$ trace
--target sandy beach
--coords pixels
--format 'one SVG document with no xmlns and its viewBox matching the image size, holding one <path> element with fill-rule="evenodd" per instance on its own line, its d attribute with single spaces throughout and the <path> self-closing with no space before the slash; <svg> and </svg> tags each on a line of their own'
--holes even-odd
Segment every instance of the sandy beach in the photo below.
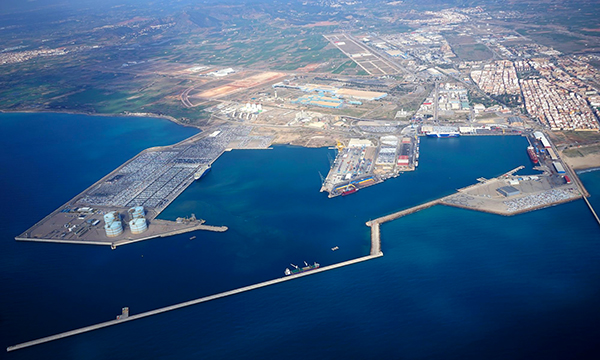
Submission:
<svg viewBox="0 0 600 360">
<path fill-rule="evenodd" d="M 561 152 L 561 157 L 575 170 L 579 170 L 592 168 L 596 168 L 600 167 L 600 153 L 596 153 L 588 154 L 581 156 L 570 157 L 565 154 Z"/>
</svg>

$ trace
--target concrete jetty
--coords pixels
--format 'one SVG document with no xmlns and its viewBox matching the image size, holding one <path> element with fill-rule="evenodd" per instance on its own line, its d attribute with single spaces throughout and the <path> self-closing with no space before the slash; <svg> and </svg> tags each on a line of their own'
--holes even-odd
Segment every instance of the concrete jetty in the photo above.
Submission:
<svg viewBox="0 0 600 360">
<path fill-rule="evenodd" d="M 367 226 L 371 226 L 375 223 L 380 224 L 397 219 L 398 218 L 411 214 L 430 207 L 440 204 L 444 198 L 440 198 L 432 201 L 403 210 L 372 220 L 367 223 Z M 377 226 L 377 230 L 379 229 Z"/>
<path fill-rule="evenodd" d="M 228 226 L 220 226 L 204 225 L 202 221 L 192 222 L 185 224 L 178 224 L 174 222 L 166 220 L 154 219 L 152 222 L 153 226 L 151 230 L 146 232 L 140 236 L 132 236 L 115 240 L 108 238 L 101 240 L 68 239 L 56 238 L 36 238 L 19 236 L 14 239 L 18 241 L 43 242 L 69 244 L 99 245 L 110 246 L 114 249 L 118 246 L 124 245 L 156 238 L 167 237 L 199 230 L 217 232 L 224 232 L 228 230 Z"/>
<path fill-rule="evenodd" d="M 373 256 L 378 254 L 382 254 L 381 250 L 380 229 L 380 225 L 378 222 L 374 222 L 369 225 L 371 228 L 371 250 L 370 254 Z"/>
<path fill-rule="evenodd" d="M 563 164 L 566 168 L 570 177 L 575 183 L 584 197 L 588 197 L 591 196 L 581 181 L 577 173 L 571 166 L 567 161 L 562 161 Z"/>
<path fill-rule="evenodd" d="M 42 338 L 7 347 L 7 352 L 13 351 L 40 344 L 72 336 L 91 331 L 151 316 L 217 299 L 272 285 L 314 274 L 346 266 L 374 259 L 384 255 L 380 252 L 374 255 L 370 255 L 327 266 L 321 267 L 313 270 L 271 280 L 224 292 L 157 309 L 119 319 L 104 322 Z"/>
<path fill-rule="evenodd" d="M 585 196 L 583 196 L 583 198 L 589 208 L 599 225 L 600 225 L 600 219 L 594 209 L 591 204 Z"/>
<path fill-rule="evenodd" d="M 407 209 L 396 212 L 392 214 L 381 217 L 367 222 L 366 225 L 371 228 L 371 247 L 370 256 L 382 256 L 383 254 L 381 250 L 380 224 L 405 216 L 416 212 L 436 205 L 440 203 L 443 198 L 435 200 Z"/>
</svg>

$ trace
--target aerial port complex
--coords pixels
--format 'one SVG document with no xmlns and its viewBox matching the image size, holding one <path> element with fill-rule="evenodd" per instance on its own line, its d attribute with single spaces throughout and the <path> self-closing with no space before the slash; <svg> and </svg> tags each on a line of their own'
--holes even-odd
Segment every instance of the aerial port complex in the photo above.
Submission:
<svg viewBox="0 0 600 360">
<path fill-rule="evenodd" d="M 211 224 L 202 219 L 203 214 L 181 214 L 173 221 L 157 217 L 194 182 L 201 182 L 214 171 L 213 164 L 227 150 L 268 149 L 276 143 L 307 147 L 328 147 L 336 152 L 316 189 L 335 201 L 345 202 L 345 197 L 367 195 L 370 187 L 418 169 L 429 160 L 419 152 L 425 141 L 461 142 L 467 136 L 523 136 L 523 154 L 527 154 L 535 173 L 522 175 L 523 165 L 500 174 L 487 174 L 446 196 L 366 222 L 372 233 L 369 254 L 347 262 L 322 266 L 316 263 L 290 267 L 280 278 L 136 315 L 125 312 L 116 320 L 10 347 L 9 351 L 215 299 L 383 256 L 380 225 L 432 206 L 443 205 L 506 216 L 511 216 L 583 198 L 596 220 L 600 221 L 587 199 L 589 195 L 565 155 L 568 149 L 594 145 L 600 129 L 600 72 L 589 63 L 600 61 L 596 53 L 568 55 L 504 24 L 509 12 L 488 12 L 480 7 L 448 9 L 394 16 L 412 31 L 376 32 L 375 27 L 357 27 L 351 24 L 328 27 L 307 45 L 302 43 L 302 51 L 311 55 L 309 62 L 303 56 L 295 68 L 291 49 L 285 50 L 286 64 L 245 61 L 229 43 L 201 43 L 214 52 L 240 61 L 239 67 L 211 54 L 207 57 L 186 61 L 165 60 L 107 63 L 102 71 L 129 75 L 132 81 L 145 81 L 126 100 L 136 100 L 147 89 L 173 80 L 168 96 L 154 102 L 174 111 L 170 114 L 149 106 L 147 112 L 130 108 L 117 113 L 132 116 L 163 116 L 182 124 L 200 128 L 202 132 L 174 145 L 145 149 L 17 236 L 15 240 L 24 241 L 118 246 L 155 238 L 196 231 L 225 232 L 228 224 Z M 0 55 L 0 66 L 25 62 L 38 57 L 77 56 L 97 47 L 84 46 L 39 50 L 6 49 Z M 316 45 L 326 57 L 311 52 Z M 318 22 L 302 29 L 324 26 Z M 244 50 L 245 40 L 234 44 Z M 398 6 L 403 2 L 391 2 L 385 6 Z M 69 94 L 56 97 L 68 99 Z"/>
<path fill-rule="evenodd" d="M 250 128 L 224 126 L 209 134 L 200 134 L 173 146 L 147 150 L 118 168 L 26 231 L 17 240 L 111 245 L 113 249 L 118 245 L 196 230 L 227 231 L 227 226 L 208 226 L 194 216 L 178 219 L 174 222 L 156 219 L 157 215 L 194 181 L 202 179 L 212 162 L 233 144 L 240 146 L 247 142 Z M 559 159 L 553 146 L 541 131 L 523 133 L 531 146 L 524 148 L 539 174 L 533 175 L 516 175 L 523 165 L 491 179 L 479 178 L 477 183 L 458 190 L 453 194 L 366 222 L 371 229 L 371 243 L 369 255 L 326 266 L 315 263 L 301 267 L 292 264 L 292 269 L 286 269 L 282 277 L 130 316 L 126 307 L 116 319 L 11 346 L 6 351 L 12 351 L 162 313 L 353 264 L 383 256 L 380 226 L 385 223 L 436 205 L 444 205 L 508 216 L 543 208 L 583 198 L 600 225 L 600 220 L 586 198 L 587 193 L 573 171 Z M 417 170 L 419 152 L 419 138 L 416 134 L 411 136 L 382 136 L 377 145 L 366 139 L 351 139 L 347 145 L 338 144 L 338 153 L 320 190 L 329 192 L 329 197 L 349 195 L 407 171 Z M 453 132 L 438 131 L 424 135 L 435 137 L 456 137 Z M 271 143 L 266 139 L 256 139 L 266 147 Z M 129 220 L 125 226 L 122 221 L 126 216 Z M 459 139 L 440 141 L 460 141 Z"/>
<path fill-rule="evenodd" d="M 483 135 L 517 135 L 527 137 L 530 146 L 525 150 L 540 173 L 529 176 L 507 176 L 490 180 L 481 178 L 478 183 L 440 201 L 441 204 L 509 215 L 579 198 L 587 194 L 572 169 L 561 160 L 559 150 L 551 142 L 552 132 L 564 129 L 598 132 L 598 110 L 592 106 L 594 93 L 589 84 L 563 70 L 580 63 L 573 59 L 562 59 L 560 68 L 548 59 L 507 60 L 484 62 L 463 62 L 453 71 L 436 66 L 448 63 L 454 56 L 443 36 L 431 26 L 426 31 L 395 37 L 366 34 L 360 36 L 344 33 L 326 34 L 323 38 L 369 76 L 304 74 L 197 65 L 182 71 L 200 79 L 196 85 L 186 88 L 180 95 L 181 105 L 190 109 L 207 102 L 212 105 L 204 109 L 211 114 L 213 124 L 203 127 L 203 132 L 178 144 L 144 151 L 109 174 L 18 236 L 16 240 L 108 245 L 112 247 L 143 240 L 197 230 L 227 231 L 226 224 L 205 224 L 201 214 L 183 214 L 175 221 L 157 219 L 158 215 L 193 182 L 201 179 L 224 151 L 235 149 L 265 149 L 277 142 L 313 147 L 335 145 L 337 152 L 326 175 L 321 174 L 321 190 L 330 197 L 347 196 L 408 171 L 418 171 L 420 156 L 421 137 L 446 138 Z M 410 100 L 396 90 L 411 85 Z M 445 21 L 463 23 L 464 15 L 449 18 L 444 14 Z M 405 103 L 407 107 L 398 109 L 397 103 Z M 439 47 L 439 52 L 424 52 Z"/>
<path fill-rule="evenodd" d="M 209 133 L 202 133 L 172 146 L 148 149 L 125 163 L 18 236 L 16 240 L 88 244 L 117 246 L 144 240 L 198 230 L 222 232 L 227 230 L 226 226 L 206 225 L 204 220 L 196 218 L 195 214 L 170 221 L 155 218 L 192 183 L 201 179 L 211 170 L 211 164 L 226 150 L 249 148 L 269 148 L 272 138 L 250 135 L 251 127 L 224 125 Z M 494 179 L 480 178 L 478 184 L 462 189 L 457 193 L 441 200 L 441 204 L 506 215 L 511 215 L 581 198 L 585 193 L 574 172 L 558 158 L 557 153 L 542 131 L 523 133 L 531 145 L 525 149 L 539 174 L 527 176 L 512 174 L 523 167 Z M 420 136 L 440 138 L 457 138 L 461 136 L 460 129 L 449 126 L 422 126 L 418 128 L 408 127 L 396 135 L 386 135 L 371 139 L 351 138 L 346 145 L 338 142 L 337 155 L 322 183 L 321 192 L 327 192 L 330 197 L 350 195 L 360 190 L 377 184 L 408 171 L 414 171 L 418 168 Z"/>
</svg>

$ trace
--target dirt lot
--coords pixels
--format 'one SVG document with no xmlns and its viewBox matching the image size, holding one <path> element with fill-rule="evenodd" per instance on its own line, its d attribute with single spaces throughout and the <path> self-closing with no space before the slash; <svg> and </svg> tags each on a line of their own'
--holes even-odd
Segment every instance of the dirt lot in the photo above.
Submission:
<svg viewBox="0 0 600 360">
<path fill-rule="evenodd" d="M 571 145 L 575 146 L 584 145 L 588 145 L 600 143 L 600 133 L 598 132 L 569 131 L 559 131 L 550 133 L 552 139 L 558 147 Z"/>
<path fill-rule="evenodd" d="M 197 98 L 216 98 L 225 96 L 237 91 L 250 88 L 276 80 L 287 75 L 283 73 L 271 72 L 264 72 L 240 79 L 228 84 L 209 89 L 196 94 L 191 95 L 190 97 Z"/>
</svg>

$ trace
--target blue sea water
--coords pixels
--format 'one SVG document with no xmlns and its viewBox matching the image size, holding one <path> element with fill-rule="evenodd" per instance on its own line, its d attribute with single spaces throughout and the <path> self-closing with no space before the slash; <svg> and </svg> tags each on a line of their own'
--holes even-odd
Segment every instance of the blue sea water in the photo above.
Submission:
<svg viewBox="0 0 600 360">
<path fill-rule="evenodd" d="M 5 346 L 111 319 L 127 305 L 133 314 L 281 276 L 288 264 L 317 261 L 325 265 L 365 255 L 370 251 L 368 220 L 439 197 L 476 181 L 478 177 L 492 177 L 524 164 L 532 172 L 523 137 L 465 137 L 457 139 L 422 139 L 419 169 L 349 196 L 330 199 L 318 192 L 321 174 L 328 170 L 327 150 L 279 146 L 273 149 L 225 152 L 206 177 L 190 186 L 160 217 L 170 219 L 194 213 L 209 224 L 229 226 L 227 233 L 199 232 L 127 245 L 112 251 L 106 247 L 15 242 L 15 236 L 145 147 L 174 143 L 196 132 L 158 119 L 106 118 L 50 114 L 0 114 L 0 126 L 5 139 L 0 145 L 1 190 L 0 251 L 0 336 Z M 64 359 L 229 359 L 368 358 L 421 359 L 592 358 L 599 354 L 600 316 L 600 228 L 582 200 L 514 217 L 505 217 L 439 206 L 382 225 L 382 258 L 6 354 L 7 359 L 59 358 Z M 580 176 L 593 196 L 589 200 L 600 209 L 600 171 Z"/>
</svg>

